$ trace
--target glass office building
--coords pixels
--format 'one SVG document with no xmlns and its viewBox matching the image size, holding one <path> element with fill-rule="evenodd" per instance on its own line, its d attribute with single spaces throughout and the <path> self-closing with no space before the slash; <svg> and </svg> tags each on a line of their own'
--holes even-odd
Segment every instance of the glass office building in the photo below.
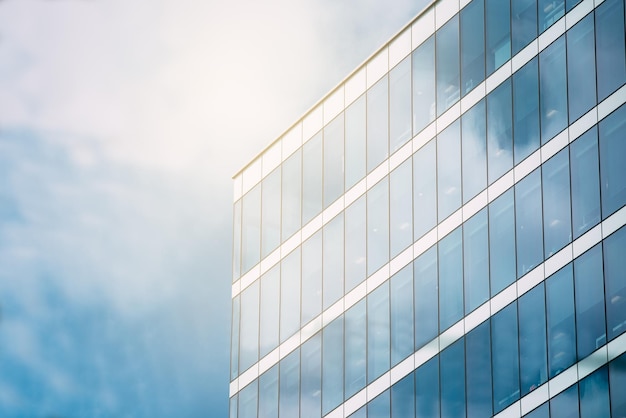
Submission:
<svg viewBox="0 0 626 418">
<path fill-rule="evenodd" d="M 230 417 L 295 417 L 626 417 L 626 61 L 624 0 L 436 0 L 235 176 Z"/>
</svg>

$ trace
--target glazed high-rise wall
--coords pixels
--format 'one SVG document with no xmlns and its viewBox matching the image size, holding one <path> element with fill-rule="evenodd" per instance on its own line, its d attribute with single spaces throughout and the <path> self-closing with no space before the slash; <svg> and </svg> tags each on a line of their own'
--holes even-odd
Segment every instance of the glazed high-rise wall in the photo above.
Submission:
<svg viewBox="0 0 626 418">
<path fill-rule="evenodd" d="M 626 417 L 626 105 L 625 0 L 437 0 L 235 176 L 230 418 L 265 417 L 594 417 Z"/>
</svg>

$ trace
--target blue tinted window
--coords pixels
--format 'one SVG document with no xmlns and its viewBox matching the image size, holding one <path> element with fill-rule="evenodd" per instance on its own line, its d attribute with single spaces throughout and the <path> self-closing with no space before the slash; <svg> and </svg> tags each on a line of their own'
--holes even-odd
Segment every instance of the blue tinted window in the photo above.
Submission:
<svg viewBox="0 0 626 418">
<path fill-rule="evenodd" d="M 608 367 L 604 366 L 579 382 L 580 418 L 610 417 L 610 412 L 608 386 Z"/>
<path fill-rule="evenodd" d="M 411 62 L 409 56 L 389 72 L 389 108 L 390 127 L 390 154 L 398 149 L 412 137 L 411 121 L 412 117 L 411 106 Z"/>
<path fill-rule="evenodd" d="M 259 281 L 256 281 L 241 293 L 241 314 L 240 337 L 240 355 L 239 364 L 242 371 L 246 370 L 251 366 L 258 361 L 259 333 Z"/>
<path fill-rule="evenodd" d="M 489 321 L 486 321 L 475 329 L 468 333 L 465 339 L 466 343 L 466 373 L 467 395 L 467 414 L 468 418 L 488 417 L 492 415 L 492 391 L 490 341 L 490 330 Z"/>
<path fill-rule="evenodd" d="M 414 202 L 413 206 L 414 210 L 414 239 L 416 240 L 420 238 L 437 224 L 437 191 L 436 140 L 431 140 L 430 142 L 415 153 L 413 159 L 413 196 Z"/>
<path fill-rule="evenodd" d="M 366 379 L 366 300 L 364 299 L 345 312 L 345 397 L 349 398 L 365 386 Z"/>
<path fill-rule="evenodd" d="M 323 352 L 322 356 L 323 360 L 322 373 L 322 415 L 330 411 L 343 402 L 343 384 L 344 378 L 343 374 L 344 330 L 344 324 L 343 315 L 332 322 L 323 329 Z"/>
<path fill-rule="evenodd" d="M 489 234 L 491 295 L 493 296 L 498 293 L 515 280 L 516 274 L 515 241 L 515 228 L 514 195 L 512 188 L 494 201 L 489 206 Z"/>
<path fill-rule="evenodd" d="M 565 0 L 539 0 L 539 29 L 540 33 L 544 31 L 564 15 L 565 11 Z"/>
<path fill-rule="evenodd" d="M 427 418 L 438 417 L 440 412 L 439 393 L 439 356 L 436 356 L 418 368 L 415 372 L 416 412 L 416 418 Z"/>
<path fill-rule="evenodd" d="M 233 274 L 233 282 L 240 278 L 241 272 L 241 234 L 242 224 L 241 213 L 242 199 L 240 199 L 234 204 L 233 215 L 233 260 L 232 264 Z"/>
<path fill-rule="evenodd" d="M 295 417 L 299 416 L 300 369 L 300 349 L 298 348 L 281 360 L 279 371 L 280 375 L 279 384 L 279 416 L 291 416 Z"/>
<path fill-rule="evenodd" d="M 465 411 L 465 373 L 464 342 L 462 338 L 440 353 L 441 393 L 441 417 L 450 418 L 461 418 L 466 416 Z"/>
<path fill-rule="evenodd" d="M 236 394 L 231 398 L 230 399 L 230 406 L 229 410 L 230 410 L 229 414 L 230 418 L 237 418 L 238 412 L 238 394 Z"/>
<path fill-rule="evenodd" d="M 519 298 L 518 304 L 520 359 L 520 371 L 521 391 L 522 397 L 542 384 L 547 381 L 547 352 L 546 319 L 544 284 L 543 282 Z"/>
<path fill-rule="evenodd" d="M 321 411 L 321 389 L 322 385 L 321 378 L 322 363 L 321 360 L 322 355 L 321 350 L 321 334 L 318 333 L 303 344 L 301 348 L 301 388 L 300 399 L 301 411 L 300 418 L 316 418 L 320 417 Z"/>
<path fill-rule="evenodd" d="M 600 221 L 600 190 L 598 144 L 597 139 L 597 129 L 594 127 L 573 142 L 570 146 L 572 205 L 573 238 L 576 239 Z"/>
<path fill-rule="evenodd" d="M 549 403 L 546 402 L 541 406 L 537 408 L 525 416 L 525 418 L 550 418 L 549 409 Z"/>
<path fill-rule="evenodd" d="M 518 183 L 515 187 L 516 243 L 517 241 L 517 271 L 519 277 L 531 270 L 543 261 L 543 246 L 540 239 L 543 230 L 542 221 L 541 180 L 541 174 L 539 168 Z"/>
<path fill-rule="evenodd" d="M 259 357 L 262 358 L 277 346 L 279 341 L 279 305 L 280 295 L 279 291 L 280 283 L 280 267 L 277 265 L 261 277 L 260 284 L 260 328 Z"/>
<path fill-rule="evenodd" d="M 503 64 L 511 58 L 511 41 L 510 18 L 510 0 L 486 0 L 486 39 L 487 61 L 487 75 L 491 74 Z"/>
<path fill-rule="evenodd" d="M 299 149 L 282 164 L 282 223 L 281 236 L 283 241 L 288 238 L 300 228 L 301 224 L 301 180 L 302 176 L 301 167 L 301 149 Z"/>
<path fill-rule="evenodd" d="M 355 412 L 348 417 L 350 418 L 367 418 L 367 405 L 365 405 Z"/>
<path fill-rule="evenodd" d="M 304 325 L 321 313 L 322 307 L 322 231 L 320 230 L 302 244 L 302 286 L 301 291 L 302 295 L 301 318 L 301 325 Z"/>
<path fill-rule="evenodd" d="M 511 21 L 512 43 L 512 53 L 514 55 L 536 38 L 537 34 L 537 0 L 511 0 Z"/>
<path fill-rule="evenodd" d="M 278 395 L 279 391 L 278 380 L 278 373 L 279 365 L 275 365 L 270 369 L 259 377 L 259 416 L 270 418 L 278 418 Z"/>
<path fill-rule="evenodd" d="M 344 219 L 343 214 L 340 214 L 324 226 L 323 231 L 323 306 L 325 310 L 343 296 L 344 251 Z"/>
<path fill-rule="evenodd" d="M 540 142 L 539 113 L 539 92 L 538 69 L 538 62 L 537 57 L 533 59 L 513 75 L 513 89 L 514 131 L 514 160 L 516 164 L 523 160 L 533 152 L 538 149 Z"/>
<path fill-rule="evenodd" d="M 388 132 L 389 126 L 388 111 L 389 107 L 388 102 L 388 77 L 385 76 L 370 88 L 367 92 L 367 173 L 371 171 L 387 158 L 388 154 Z"/>
<path fill-rule="evenodd" d="M 485 76 L 485 52 L 484 0 L 473 0 L 465 7 L 460 11 L 461 49 L 461 96 L 465 95 L 484 80 Z"/>
<path fill-rule="evenodd" d="M 260 261 L 261 215 L 261 184 L 258 184 L 243 197 L 242 210 L 242 274 L 248 271 Z"/>
<path fill-rule="evenodd" d="M 388 418 L 390 415 L 390 392 L 391 391 L 387 390 L 379 395 L 367 404 L 367 418 Z"/>
<path fill-rule="evenodd" d="M 624 139 L 626 132 L 626 107 L 624 105 L 600 122 L 599 126 L 601 182 L 602 188 L 601 194 L 602 200 L 602 214 L 604 219 L 614 212 L 622 207 L 626 202 L 626 167 L 623 156 L 626 155 L 626 142 Z"/>
<path fill-rule="evenodd" d="M 415 292 L 414 296 L 415 310 L 415 347 L 416 351 L 437 336 L 438 330 L 438 292 L 437 247 L 433 246 L 414 261 L 414 288 Z"/>
<path fill-rule="evenodd" d="M 346 292 L 351 290 L 365 279 L 366 273 L 366 225 L 366 205 L 365 196 L 362 196 L 345 210 L 345 288 Z"/>
<path fill-rule="evenodd" d="M 573 122 L 597 104 L 596 103 L 595 43 L 593 14 L 590 14 L 582 20 L 567 32 L 567 53 L 568 87 L 569 119 Z"/>
<path fill-rule="evenodd" d="M 626 247 L 626 227 L 622 228 L 604 240 L 604 267 L 605 281 L 606 303 L 606 315 L 608 335 L 609 341 L 626 331 L 626 280 L 624 280 L 624 275 L 626 271 L 626 257 L 624 257 L 624 250 Z"/>
<path fill-rule="evenodd" d="M 410 264 L 397 273 L 390 279 L 391 323 L 391 365 L 392 367 L 408 356 L 413 353 L 414 344 L 413 331 L 414 333 L 413 290 L 413 270 Z"/>
<path fill-rule="evenodd" d="M 568 119 L 567 108 L 567 96 L 565 40 L 563 35 L 539 54 L 540 86 L 541 130 L 541 136 L 542 144 L 544 144 L 567 126 Z"/>
<path fill-rule="evenodd" d="M 239 374 L 239 341 L 240 309 L 240 297 L 239 295 L 233 298 L 232 307 L 232 320 L 231 343 L 231 370 L 230 377 L 233 381 Z"/>
<path fill-rule="evenodd" d="M 459 100 L 460 88 L 459 36 L 459 28 L 458 15 L 456 15 L 441 28 L 436 33 L 436 74 L 437 96 L 437 115 L 441 114 Z"/>
<path fill-rule="evenodd" d="M 412 55 L 413 106 L 413 132 L 415 135 L 435 119 L 436 110 L 435 99 L 435 61 L 434 36 L 432 36 L 427 40 L 414 51 Z"/>
<path fill-rule="evenodd" d="M 257 416 L 257 403 L 258 383 L 257 379 L 250 384 L 244 388 L 239 392 L 239 418 L 253 418 Z"/>
<path fill-rule="evenodd" d="M 487 164 L 486 129 L 486 114 L 485 101 L 481 100 L 478 104 L 473 107 L 464 114 L 461 121 L 462 127 L 462 176 L 463 202 L 466 203 L 480 192 L 486 188 L 487 184 Z"/>
<path fill-rule="evenodd" d="M 465 301 L 465 314 L 469 313 L 489 299 L 489 267 L 488 234 L 488 215 L 486 207 L 466 222 L 463 226 L 463 249 L 464 271 Z"/>
<path fill-rule="evenodd" d="M 492 347 L 493 395 L 494 414 L 499 412 L 520 398 L 519 383 L 519 366 L 518 343 L 517 312 L 516 301 L 493 316 L 491 320 Z"/>
<path fill-rule="evenodd" d="M 440 330 L 443 331 L 455 323 L 463 317 L 464 310 L 463 299 L 463 264 L 462 241 L 462 234 L 461 227 L 457 229 L 441 240 L 438 245 L 440 262 L 439 267 L 439 295 L 440 317 Z"/>
<path fill-rule="evenodd" d="M 578 359 L 586 357 L 606 342 L 606 326 L 604 304 L 604 286 L 603 275 L 602 246 L 598 244 L 574 261 L 575 292 Z"/>
<path fill-rule="evenodd" d="M 413 243 L 413 220 L 412 167 L 412 161 L 410 157 L 390 174 L 390 257 L 393 258 Z"/>
<path fill-rule="evenodd" d="M 460 125 L 458 120 L 437 136 L 437 175 L 438 197 L 438 219 L 441 221 L 446 218 L 461 206 L 462 199 L 461 194 L 461 154 Z"/>
<path fill-rule="evenodd" d="M 351 188 L 354 184 L 365 176 L 366 162 L 366 96 L 364 94 L 345 110 L 345 190 Z"/>
<path fill-rule="evenodd" d="M 578 397 L 578 390 L 577 385 L 573 385 L 550 400 L 550 404 L 551 418 L 579 418 Z"/>
<path fill-rule="evenodd" d="M 391 417 L 396 418 L 415 417 L 415 393 L 414 374 L 411 373 L 391 387 Z"/>
<path fill-rule="evenodd" d="M 367 270 L 368 276 L 375 272 L 389 260 L 389 194 L 388 177 L 386 177 L 367 192 Z"/>
<path fill-rule="evenodd" d="M 283 342 L 292 335 L 299 329 L 300 321 L 300 285 L 301 281 L 300 258 L 300 249 L 298 248 L 281 261 L 280 313 L 280 341 Z"/>
<path fill-rule="evenodd" d="M 624 2 L 621 0 L 606 0 L 595 10 L 597 76 L 598 98 L 599 102 L 603 100 L 626 81 L 626 59 L 625 52 L 626 48 L 624 34 Z"/>
<path fill-rule="evenodd" d="M 281 194 L 280 187 L 280 175 L 281 173 L 280 168 L 277 168 L 264 179 L 262 183 L 262 198 L 261 247 L 261 259 L 271 253 L 280 243 L 280 222 L 281 218 L 280 207 L 280 198 Z"/>
<path fill-rule="evenodd" d="M 488 175 L 489 183 L 492 183 L 513 167 L 513 140 L 511 83 L 509 78 L 487 96 L 487 135 Z"/>
<path fill-rule="evenodd" d="M 626 354 L 622 354 L 610 363 L 609 364 L 609 374 L 610 384 L 609 389 L 611 394 L 622 394 L 626 393 Z M 622 417 L 626 416 L 626 397 L 617 395 L 619 396 L 611 396 L 611 407 L 612 417 Z"/>
<path fill-rule="evenodd" d="M 344 119 L 342 113 L 324 128 L 324 142 L 323 149 L 324 157 L 323 178 L 324 188 L 323 192 L 324 208 L 328 207 L 334 201 L 343 193 L 344 189 Z"/>
<path fill-rule="evenodd" d="M 302 179 L 303 183 L 302 190 L 302 221 L 303 225 L 307 223 L 322 210 L 322 168 L 323 164 L 322 155 L 322 134 L 320 132 L 303 145 L 303 172 Z"/>
<path fill-rule="evenodd" d="M 542 184 L 544 216 L 543 224 L 544 228 L 544 247 L 545 257 L 547 258 L 571 242 L 571 216 L 570 181 L 569 158 L 569 149 L 566 147 L 545 163 L 542 167 Z"/>
<path fill-rule="evenodd" d="M 372 382 L 390 368 L 390 324 L 389 299 L 389 282 L 387 281 L 367 296 L 367 345 L 368 383 Z"/>
<path fill-rule="evenodd" d="M 572 264 L 568 265 L 550 277 L 546 281 L 546 300 L 549 374 L 550 378 L 555 376 L 573 364 L 576 359 L 576 341 L 574 307 L 574 295 L 572 271 Z"/>
<path fill-rule="evenodd" d="M 569 12 L 575 6 L 583 0 L 566 0 L 566 12 Z"/>
</svg>

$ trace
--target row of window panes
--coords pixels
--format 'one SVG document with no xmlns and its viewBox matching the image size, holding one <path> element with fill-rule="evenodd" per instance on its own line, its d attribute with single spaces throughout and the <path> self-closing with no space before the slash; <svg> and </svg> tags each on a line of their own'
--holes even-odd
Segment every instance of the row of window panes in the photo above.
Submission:
<svg viewBox="0 0 626 418">
<path fill-rule="evenodd" d="M 510 169 L 606 97 L 626 81 L 626 64 L 624 34 L 624 0 L 607 0 L 591 13 L 512 76 L 439 136 L 438 160 L 420 160 L 415 177 L 427 189 L 434 187 L 435 163 L 440 176 L 438 209 L 421 211 L 421 218 L 415 225 L 415 235 L 408 240 L 416 239 Z M 449 76 L 440 73 L 455 68 L 443 57 L 449 28 L 454 28 L 457 49 L 452 56 L 458 56 L 458 18 L 454 18 L 342 113 L 235 204 L 233 275 L 235 280 L 278 247 L 281 243 L 328 206 L 365 175 L 411 138 L 411 112 L 414 134 L 434 119 L 435 96 L 447 95 L 451 88 L 441 85 Z M 483 7 L 479 0 L 473 0 L 461 13 L 461 24 L 464 13 L 474 16 L 474 9 Z M 481 32 L 472 26 L 460 39 L 471 43 L 471 34 Z"/>
<path fill-rule="evenodd" d="M 626 267 L 623 251 L 626 246 L 626 226 L 619 230 L 529 291 L 441 353 L 439 377 L 431 372 L 428 364 L 419 367 L 415 373 L 430 381 L 432 388 L 419 390 L 418 396 L 433 396 L 432 401 L 441 400 L 441 416 L 463 417 L 467 406 L 469 416 L 490 416 L 497 413 L 626 331 L 626 283 L 623 278 Z M 439 245 L 439 285 L 431 286 L 430 293 L 424 291 L 425 284 L 436 280 L 437 251 L 434 247 L 355 305 L 250 385 L 239 392 L 239 418 L 256 417 L 258 399 L 258 416 L 271 417 L 279 410 L 281 416 L 297 417 L 299 407 L 301 417 L 317 418 L 326 414 L 408 356 L 437 334 L 437 309 L 428 298 L 437 300 L 437 287 L 439 292 L 439 322 L 445 320 L 450 305 L 462 299 L 450 292 L 441 271 L 448 268 L 448 244 Z M 437 416 L 433 410 L 430 415 L 423 411 L 419 416 Z M 441 393 L 437 386 L 432 382 L 441 381 Z M 616 393 L 616 400 L 624 398 Z M 427 407 L 435 407 L 436 401 Z"/>
</svg>

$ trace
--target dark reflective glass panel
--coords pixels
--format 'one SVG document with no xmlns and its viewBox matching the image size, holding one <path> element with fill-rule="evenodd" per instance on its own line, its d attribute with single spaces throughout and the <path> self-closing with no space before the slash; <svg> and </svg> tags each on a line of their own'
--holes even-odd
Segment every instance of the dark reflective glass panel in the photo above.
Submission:
<svg viewBox="0 0 626 418">
<path fill-rule="evenodd" d="M 624 34 L 624 4 L 623 0 L 606 0 L 598 6 L 595 12 L 596 44 L 597 83 L 598 95 L 598 102 L 602 101 L 623 84 L 626 80 L 626 48 Z"/>
<path fill-rule="evenodd" d="M 367 405 L 367 418 L 388 418 L 390 415 L 390 391 L 386 390 L 371 401 Z"/>
<path fill-rule="evenodd" d="M 411 124 L 412 114 L 411 104 L 412 100 L 411 83 L 411 58 L 407 57 L 389 72 L 389 120 L 390 139 L 389 148 L 391 154 L 397 150 L 412 137 L 412 128 Z"/>
<path fill-rule="evenodd" d="M 579 382 L 580 418 L 610 417 L 609 391 L 608 384 L 608 367 L 604 366 L 585 378 Z"/>
<path fill-rule="evenodd" d="M 462 201 L 461 188 L 461 149 L 460 124 L 458 120 L 437 135 L 437 158 L 438 218 L 440 222 L 450 215 L 461 206 Z"/>
<path fill-rule="evenodd" d="M 380 286 L 367 296 L 367 371 L 368 384 L 372 382 L 390 368 L 390 323 L 389 300 L 389 282 L 387 281 Z"/>
<path fill-rule="evenodd" d="M 412 159 L 410 157 L 390 174 L 390 258 L 392 259 L 407 247 L 413 243 L 413 208 Z"/>
<path fill-rule="evenodd" d="M 303 156 L 302 191 L 302 224 L 305 225 L 322 210 L 322 195 L 323 191 L 322 176 L 323 161 L 322 156 L 322 133 L 320 132 L 304 144 L 302 148 Z"/>
<path fill-rule="evenodd" d="M 465 7 L 460 11 L 461 49 L 461 96 L 465 96 L 468 93 L 485 79 L 485 49 L 484 0 L 473 0 Z"/>
<path fill-rule="evenodd" d="M 572 206 L 572 214 L 573 234 L 574 240 L 590 229 L 600 221 L 600 191 L 599 164 L 597 130 L 595 126 L 573 142 L 570 146 L 570 150 Z"/>
<path fill-rule="evenodd" d="M 490 337 L 490 328 L 488 320 L 473 330 L 465 336 L 466 352 L 466 376 L 467 418 L 473 418 L 488 417 L 492 415 L 492 376 L 491 372 Z"/>
<path fill-rule="evenodd" d="M 626 104 L 622 106 L 599 123 L 599 145 L 600 153 L 602 213 L 604 219 L 614 212 L 622 207 L 626 202 L 626 165 L 623 158 L 626 154 L 626 142 L 624 139 L 626 132 Z"/>
<path fill-rule="evenodd" d="M 503 64 L 511 58 L 511 39 L 510 16 L 510 0 L 486 0 L 485 8 L 486 22 L 486 27 L 487 75 L 489 75 L 499 68 Z"/>
<path fill-rule="evenodd" d="M 593 14 L 589 14 L 567 32 L 567 60 L 568 82 L 568 95 L 569 115 L 570 123 L 576 120 L 596 105 L 596 81 L 595 48 L 594 23 Z"/>
<path fill-rule="evenodd" d="M 342 316 L 332 322 L 323 329 L 323 349 L 322 356 L 323 360 L 322 371 L 322 414 L 326 414 L 343 402 L 344 360 L 343 356 L 344 348 L 344 318 Z"/>
<path fill-rule="evenodd" d="M 568 119 L 567 108 L 567 85 L 565 40 L 563 35 L 539 54 L 540 86 L 541 130 L 541 139 L 542 145 L 548 141 L 567 126 Z"/>
<path fill-rule="evenodd" d="M 439 297 L 440 319 L 440 331 L 444 331 L 463 317 L 464 310 L 463 297 L 463 263 L 462 238 L 462 228 L 458 228 L 440 241 L 438 245 L 440 265 L 439 266 Z"/>
<path fill-rule="evenodd" d="M 465 309 L 466 314 L 472 311 L 489 299 L 489 258 L 488 225 L 488 215 L 486 207 L 463 224 L 463 246 Z"/>
<path fill-rule="evenodd" d="M 543 261 L 543 247 L 541 238 L 543 229 L 542 222 L 541 171 L 537 169 L 516 184 L 515 189 L 516 240 L 517 246 L 517 272 L 519 277 L 531 270 Z"/>
<path fill-rule="evenodd" d="M 321 389 L 322 385 L 321 378 L 322 365 L 321 356 L 322 358 L 321 347 L 322 340 L 320 332 L 305 342 L 301 348 L 301 382 L 300 403 L 301 407 L 300 418 L 317 418 L 321 416 Z"/>
<path fill-rule="evenodd" d="M 385 76 L 370 88 L 367 92 L 367 150 L 366 154 L 367 162 L 367 172 L 369 173 L 383 161 L 387 158 L 389 145 L 389 117 L 388 113 L 389 109 L 388 92 L 389 94 L 388 76 Z"/>
<path fill-rule="evenodd" d="M 365 176 L 366 166 L 366 96 L 363 95 L 346 109 L 345 114 L 345 189 L 347 190 Z"/>
<path fill-rule="evenodd" d="M 511 17 L 512 55 L 516 54 L 533 40 L 537 37 L 537 0 L 511 0 Z"/>
<path fill-rule="evenodd" d="M 521 394 L 524 396 L 546 382 L 548 378 L 547 353 L 546 318 L 544 284 L 541 283 L 519 298 L 518 304 L 519 326 L 520 372 Z"/>
<path fill-rule="evenodd" d="M 609 364 L 609 390 L 611 395 L 611 417 L 622 417 L 626 416 L 626 397 L 622 396 L 613 396 L 616 394 L 622 394 L 626 393 L 626 354 L 622 354 L 610 363 Z"/>
<path fill-rule="evenodd" d="M 415 135 L 435 119 L 436 114 L 435 95 L 435 47 L 434 36 L 432 36 L 416 49 L 412 54 L 413 110 L 413 134 Z"/>
<path fill-rule="evenodd" d="M 510 189 L 499 197 L 489 205 L 489 226 L 490 274 L 491 296 L 494 296 L 515 280 L 516 276 L 515 235 L 515 227 L 514 194 L 513 189 Z"/>
<path fill-rule="evenodd" d="M 458 14 L 436 32 L 436 74 L 437 96 L 437 115 L 440 115 L 460 99 L 460 75 L 459 42 L 459 27 Z"/>
<path fill-rule="evenodd" d="M 545 403 L 528 414 L 523 417 L 527 418 L 550 418 L 549 402 L 548 404 L 547 402 Z"/>
<path fill-rule="evenodd" d="M 571 241 L 571 209 L 570 186 L 569 153 L 569 148 L 566 147 L 542 165 L 542 185 L 544 240 L 544 248 L 545 258 L 548 258 L 566 245 Z"/>
<path fill-rule="evenodd" d="M 487 96 L 487 141 L 488 173 L 489 185 L 513 167 L 513 136 L 511 83 L 509 78 Z"/>
<path fill-rule="evenodd" d="M 420 348 L 437 336 L 438 330 L 438 277 L 437 246 L 433 246 L 414 261 L 414 273 L 415 333 L 415 350 Z"/>
<path fill-rule="evenodd" d="M 365 386 L 366 380 L 366 334 L 367 330 L 366 315 L 366 299 L 364 299 L 345 312 L 345 397 L 349 398 Z"/>
<path fill-rule="evenodd" d="M 539 21 L 539 32 L 541 33 L 553 24 L 563 16 L 565 12 L 565 0 L 539 0 L 538 7 L 539 15 L 538 13 Z"/>
<path fill-rule="evenodd" d="M 437 167 L 436 150 L 437 140 L 432 140 L 416 152 L 413 157 L 413 182 L 414 234 L 415 241 L 420 238 L 437 224 Z"/>
<path fill-rule="evenodd" d="M 514 138 L 514 160 L 515 164 L 519 163 L 539 148 L 540 140 L 539 109 L 539 94 L 538 61 L 536 57 L 532 60 L 514 74 L 512 78 L 513 86 Z"/>
<path fill-rule="evenodd" d="M 462 418 L 466 416 L 465 406 L 466 402 L 465 393 L 465 373 L 464 338 L 458 340 L 439 354 L 440 359 L 441 413 L 441 418 Z"/>
<path fill-rule="evenodd" d="M 575 384 L 550 400 L 550 413 L 551 418 L 579 418 L 578 386 Z"/>
<path fill-rule="evenodd" d="M 413 272 L 412 265 L 410 264 L 393 276 L 390 280 L 391 331 L 391 365 L 392 367 L 413 353 L 414 343 L 413 332 L 414 334 L 413 289 Z"/>
<path fill-rule="evenodd" d="M 626 247 L 626 227 L 622 228 L 605 239 L 603 245 L 605 282 L 606 304 L 606 314 L 608 338 L 609 341 L 626 331 L 626 282 L 625 278 L 626 266 L 626 257 L 624 257 L 624 250 Z"/>
<path fill-rule="evenodd" d="M 415 417 L 415 383 L 414 374 L 410 373 L 405 377 L 391 387 L 391 417 L 396 418 Z"/>
<path fill-rule="evenodd" d="M 326 208 L 344 193 L 344 119 L 342 113 L 327 125 L 324 129 L 324 139 L 323 150 L 324 156 L 323 179 L 323 199 L 324 203 L 323 207 Z"/>
<path fill-rule="evenodd" d="M 322 312 L 322 231 L 320 230 L 302 244 L 302 286 L 301 291 L 302 295 L 301 318 L 301 326 L 306 324 Z"/>
<path fill-rule="evenodd" d="M 417 418 L 430 418 L 440 416 L 439 387 L 439 356 L 436 356 L 415 370 L 416 417 Z"/>
<path fill-rule="evenodd" d="M 549 375 L 551 379 L 576 362 L 576 337 L 574 309 L 574 295 L 572 271 L 572 265 L 569 264 L 547 279 L 545 283 L 546 289 L 546 301 Z"/>
<path fill-rule="evenodd" d="M 462 181 L 463 203 L 466 203 L 487 187 L 487 164 L 486 121 L 486 112 L 485 101 L 482 100 L 463 115 L 461 121 L 462 131 L 461 135 L 462 139 Z"/>
<path fill-rule="evenodd" d="M 519 380 L 519 364 L 518 341 L 517 312 L 517 304 L 515 301 L 493 316 L 491 320 L 491 326 L 492 344 L 491 348 L 492 358 L 493 386 L 493 403 L 494 413 L 498 413 L 511 404 L 519 399 L 520 395 Z"/>
</svg>

